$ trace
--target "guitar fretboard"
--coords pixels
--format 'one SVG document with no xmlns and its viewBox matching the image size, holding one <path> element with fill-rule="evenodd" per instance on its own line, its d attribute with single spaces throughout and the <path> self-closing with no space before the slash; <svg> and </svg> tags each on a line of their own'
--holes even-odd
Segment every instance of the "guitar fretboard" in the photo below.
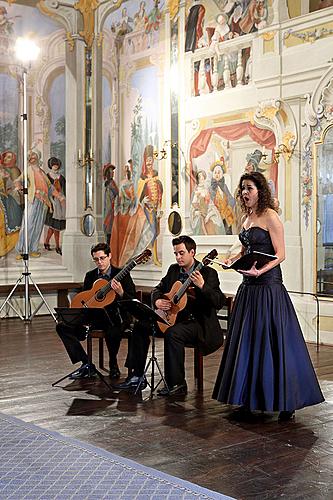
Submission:
<svg viewBox="0 0 333 500">
<path fill-rule="evenodd" d="M 200 262 L 191 273 L 189 276 L 178 291 L 174 296 L 172 300 L 175 304 L 177 304 L 184 294 L 191 283 L 191 277 L 194 272 L 199 270 L 199 271 L 203 268 L 203 264 Z"/>
</svg>

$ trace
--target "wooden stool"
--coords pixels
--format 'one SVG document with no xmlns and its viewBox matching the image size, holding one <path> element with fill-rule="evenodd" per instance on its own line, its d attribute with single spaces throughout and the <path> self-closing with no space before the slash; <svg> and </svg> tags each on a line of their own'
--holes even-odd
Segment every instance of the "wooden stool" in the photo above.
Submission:
<svg viewBox="0 0 333 500">
<path fill-rule="evenodd" d="M 104 330 L 96 330 L 91 331 L 88 335 L 86 341 L 87 339 L 87 354 L 89 363 L 92 363 L 93 352 L 92 345 L 92 339 L 97 338 L 99 342 L 98 349 L 98 358 L 99 368 L 106 370 L 104 366 L 104 345 L 103 340 L 105 339 L 106 335 Z M 125 330 L 122 334 L 122 339 L 128 339 L 128 342 L 130 342 L 132 331 L 130 330 Z"/>
</svg>

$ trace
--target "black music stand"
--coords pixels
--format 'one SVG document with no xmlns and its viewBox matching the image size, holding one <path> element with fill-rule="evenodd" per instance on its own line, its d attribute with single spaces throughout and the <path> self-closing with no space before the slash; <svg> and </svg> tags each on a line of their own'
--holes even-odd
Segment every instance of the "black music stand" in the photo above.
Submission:
<svg viewBox="0 0 333 500">
<path fill-rule="evenodd" d="M 71 308 L 59 307 L 55 309 L 58 320 L 71 327 L 86 328 L 86 332 L 85 339 L 89 336 L 92 329 L 104 329 L 105 325 L 111 322 L 107 311 L 103 308 Z M 100 379 L 111 391 L 112 388 L 106 381 L 102 373 L 101 373 L 89 359 L 88 366 L 88 378 L 92 378 L 96 373 Z M 76 369 L 51 384 L 55 386 L 65 379 L 70 377 L 76 370 Z"/>
<path fill-rule="evenodd" d="M 157 322 L 168 324 L 169 323 L 162 318 L 151 308 L 137 299 L 132 299 L 128 300 L 123 300 L 119 302 L 120 306 L 125 308 L 135 318 L 140 321 L 150 322 L 152 342 L 151 343 L 151 355 L 146 366 L 143 374 L 140 378 L 134 393 L 135 395 L 139 391 L 141 386 L 145 381 L 147 372 L 151 364 L 151 372 L 150 383 L 147 378 L 147 382 L 150 388 L 150 398 L 152 398 L 154 392 L 159 385 L 163 381 L 168 390 L 168 386 L 158 361 L 155 352 L 155 339 L 158 331 Z M 161 378 L 155 386 L 155 365 Z"/>
</svg>

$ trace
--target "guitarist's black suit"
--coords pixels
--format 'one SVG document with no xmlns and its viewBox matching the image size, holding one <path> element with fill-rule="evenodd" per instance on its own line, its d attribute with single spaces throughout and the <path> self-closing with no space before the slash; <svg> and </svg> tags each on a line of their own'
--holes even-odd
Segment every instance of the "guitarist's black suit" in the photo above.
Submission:
<svg viewBox="0 0 333 500">
<path fill-rule="evenodd" d="M 114 302 L 105 308 L 112 322 L 108 325 L 91 325 L 95 328 L 102 328 L 106 334 L 106 344 L 109 352 L 110 360 L 110 370 L 117 365 L 117 355 L 119 350 L 121 339 L 123 329 L 128 325 L 127 318 L 120 317 L 119 311 L 117 305 L 117 300 L 131 299 L 136 297 L 135 286 L 130 275 L 126 274 L 121 282 L 124 292 L 122 299 L 116 295 Z M 56 327 L 57 332 L 63 342 L 69 356 L 73 364 L 80 361 L 84 364 L 88 362 L 88 357 L 80 341 L 86 339 L 86 328 L 71 327 L 62 323 L 58 323 Z M 83 291 L 90 290 L 97 279 L 101 276 L 97 268 L 87 272 L 84 279 Z M 104 274 L 102 278 L 110 280 L 120 272 L 120 269 L 111 266 L 110 275 L 106 276 Z"/>
<path fill-rule="evenodd" d="M 217 316 L 217 310 L 222 308 L 226 300 L 224 295 L 220 289 L 218 276 L 216 271 L 209 267 L 203 267 L 200 271 L 204 280 L 203 289 L 193 286 L 194 298 L 190 298 L 192 289 L 189 291 L 187 305 L 178 315 L 175 324 L 164 333 L 164 363 L 165 377 L 169 387 L 183 384 L 185 380 L 184 359 L 184 348 L 185 344 L 197 345 L 204 355 L 210 354 L 219 348 L 223 343 L 223 334 Z M 134 327 L 129 356 L 131 366 L 136 376 L 142 376 L 144 369 L 149 347 L 149 329 L 144 323 L 139 321 Z M 155 308 L 156 301 L 171 290 L 173 284 L 182 278 L 181 267 L 177 264 L 173 264 L 169 268 L 167 273 L 152 292 L 152 307 Z M 198 261 L 194 260 L 197 266 Z"/>
</svg>

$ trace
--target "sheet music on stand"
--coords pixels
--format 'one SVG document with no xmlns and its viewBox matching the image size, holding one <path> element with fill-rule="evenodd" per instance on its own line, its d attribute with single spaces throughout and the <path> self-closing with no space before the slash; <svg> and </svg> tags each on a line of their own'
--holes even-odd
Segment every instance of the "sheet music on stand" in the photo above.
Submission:
<svg viewBox="0 0 333 500">
<path fill-rule="evenodd" d="M 93 325 L 95 329 L 104 329 L 106 324 L 110 323 L 111 319 L 106 309 L 102 308 L 78 308 L 59 307 L 55 308 L 57 319 L 61 321 L 65 324 L 70 327 L 79 327 L 85 325 Z"/>
</svg>

